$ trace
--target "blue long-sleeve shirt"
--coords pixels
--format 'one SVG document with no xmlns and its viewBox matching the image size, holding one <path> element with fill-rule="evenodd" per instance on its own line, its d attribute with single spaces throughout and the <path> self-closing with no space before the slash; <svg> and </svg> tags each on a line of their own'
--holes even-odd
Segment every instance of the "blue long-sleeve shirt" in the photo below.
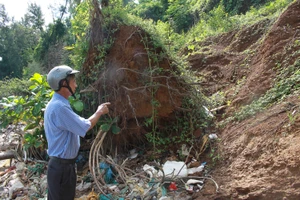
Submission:
<svg viewBox="0 0 300 200">
<path fill-rule="evenodd" d="M 76 157 L 78 153 L 80 146 L 80 140 L 79 136 L 84 137 L 91 125 L 91 122 L 87 119 L 81 117 L 74 112 L 71 107 L 68 100 L 59 94 L 55 93 L 50 101 L 47 105 L 44 115 L 44 124 L 45 132 L 48 143 L 48 155 L 66 159 L 72 159 Z"/>
</svg>

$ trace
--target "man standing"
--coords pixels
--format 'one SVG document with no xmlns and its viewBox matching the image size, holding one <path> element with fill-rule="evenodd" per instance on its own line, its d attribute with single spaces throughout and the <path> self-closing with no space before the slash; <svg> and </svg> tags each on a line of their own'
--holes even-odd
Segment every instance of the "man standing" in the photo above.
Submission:
<svg viewBox="0 0 300 200">
<path fill-rule="evenodd" d="M 69 104 L 68 97 L 73 95 L 77 86 L 75 76 L 79 71 L 75 70 L 68 66 L 63 65 L 55 67 L 51 70 L 47 76 L 47 81 L 51 87 L 55 92 L 52 98 L 46 107 L 44 115 L 44 124 L 46 136 L 48 144 L 48 154 L 50 158 L 48 165 L 47 177 L 48 185 L 48 200 L 73 200 L 75 196 L 76 182 L 75 162 L 80 146 L 80 140 L 79 136 L 83 137 L 86 135 L 87 131 L 94 127 L 101 115 L 107 114 L 109 111 L 107 107 L 110 103 L 104 103 L 99 106 L 94 114 L 87 119 L 81 117 L 74 112 Z"/>
</svg>

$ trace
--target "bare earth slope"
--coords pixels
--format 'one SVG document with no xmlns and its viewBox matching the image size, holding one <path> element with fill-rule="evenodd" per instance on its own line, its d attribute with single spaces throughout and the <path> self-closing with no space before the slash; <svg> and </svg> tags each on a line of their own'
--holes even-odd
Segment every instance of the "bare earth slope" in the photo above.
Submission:
<svg viewBox="0 0 300 200">
<path fill-rule="evenodd" d="M 278 103 L 249 118 L 239 122 L 232 122 L 219 129 L 220 142 L 219 147 L 221 158 L 212 175 L 220 185 L 220 190 L 217 195 L 212 187 L 208 184 L 196 199 L 272 199 L 300 199 L 300 156 L 300 107 L 299 92 L 295 92 Z M 235 31 L 213 38 L 202 44 L 202 52 L 188 57 L 192 67 L 199 75 L 204 92 L 209 96 L 217 92 L 224 92 L 226 100 L 224 102 L 232 102 L 216 119 L 220 121 L 231 116 L 243 106 L 249 104 L 260 97 L 265 95 L 268 90 L 274 86 L 276 78 L 280 71 L 299 60 L 299 45 L 295 45 L 300 39 L 300 1 L 296 1 L 290 5 L 286 11 L 275 21 L 266 20 L 252 26 L 239 31 Z"/>
</svg>

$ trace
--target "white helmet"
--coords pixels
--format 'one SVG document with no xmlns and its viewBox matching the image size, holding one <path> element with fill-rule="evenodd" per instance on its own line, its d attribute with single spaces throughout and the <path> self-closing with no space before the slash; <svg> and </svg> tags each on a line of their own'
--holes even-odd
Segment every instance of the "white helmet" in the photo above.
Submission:
<svg viewBox="0 0 300 200">
<path fill-rule="evenodd" d="M 74 71 L 71 67 L 64 65 L 60 65 L 62 66 L 57 66 L 55 67 L 51 70 L 50 71 L 47 76 L 47 81 L 51 88 L 56 91 L 60 90 L 61 86 L 60 85 L 60 81 L 66 79 L 67 76 L 73 74 L 79 73 L 79 71 L 75 70 Z"/>
</svg>

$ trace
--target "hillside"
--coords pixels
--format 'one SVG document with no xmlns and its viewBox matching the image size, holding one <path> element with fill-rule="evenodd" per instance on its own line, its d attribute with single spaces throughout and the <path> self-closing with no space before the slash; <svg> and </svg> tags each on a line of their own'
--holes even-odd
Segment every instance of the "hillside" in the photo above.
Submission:
<svg viewBox="0 0 300 200">
<path fill-rule="evenodd" d="M 300 161 L 299 155 L 300 149 L 299 87 L 300 33 L 300 1 L 296 1 L 289 6 L 276 21 L 264 20 L 251 26 L 214 37 L 200 43 L 199 51 L 190 54 L 188 59 L 191 65 L 191 69 L 198 74 L 203 91 L 207 95 L 212 99 L 222 99 L 210 109 L 215 111 L 215 119 L 220 139 L 218 146 L 219 158 L 212 176 L 220 185 L 220 191 L 216 195 L 214 185 L 207 185 L 196 199 L 284 199 L 300 199 L 299 169 Z"/>
</svg>

